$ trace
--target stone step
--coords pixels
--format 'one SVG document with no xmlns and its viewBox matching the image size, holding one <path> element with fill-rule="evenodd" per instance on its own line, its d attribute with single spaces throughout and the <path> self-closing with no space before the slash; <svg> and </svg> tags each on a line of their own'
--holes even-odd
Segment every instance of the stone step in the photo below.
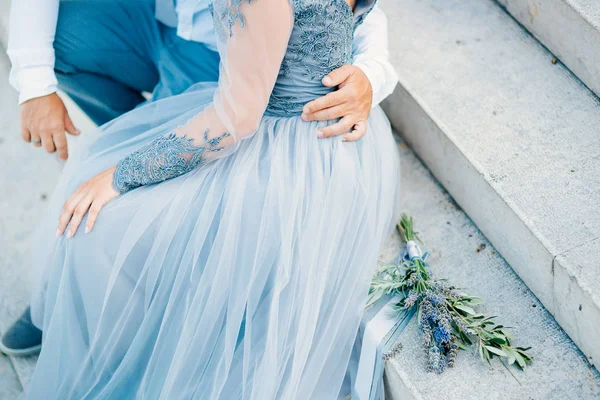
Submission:
<svg viewBox="0 0 600 400">
<path fill-rule="evenodd" d="M 10 0 L 0 0 L 0 50 L 6 49 L 8 40 L 8 33 L 10 10 Z"/>
<path fill-rule="evenodd" d="M 415 227 L 431 256 L 428 260 L 435 275 L 442 278 L 448 278 L 450 282 L 470 294 L 484 297 L 487 301 L 480 309 L 496 316 L 499 323 L 512 327 L 513 343 L 518 346 L 532 346 L 533 363 L 524 373 L 512 368 L 510 372 L 495 360 L 490 367 L 470 351 L 459 352 L 455 367 L 440 375 L 425 372 L 425 356 L 420 343 L 420 336 L 414 320 L 400 337 L 404 348 L 386 367 L 387 400 L 436 400 L 440 399 L 481 400 L 529 399 L 533 400 L 600 399 L 600 376 L 544 307 L 464 212 L 434 178 L 410 149 L 401 144 L 402 170 L 402 210 L 415 218 Z M 397 234 L 389 243 L 381 258 L 386 261 L 394 258 L 401 244 Z"/>
<path fill-rule="evenodd" d="M 597 344 L 600 333 L 600 214 L 597 210 L 600 199 L 600 104 L 597 97 L 562 64 L 553 64 L 551 54 L 493 0 L 381 0 L 380 4 L 390 20 L 390 54 L 400 78 L 400 84 L 384 106 L 393 124 L 437 178 L 592 362 L 600 359 L 600 348 Z"/>
<path fill-rule="evenodd" d="M 600 96 L 600 2 L 596 0 L 497 0 L 509 13 L 523 25 L 561 61 L 591 89 Z"/>
</svg>

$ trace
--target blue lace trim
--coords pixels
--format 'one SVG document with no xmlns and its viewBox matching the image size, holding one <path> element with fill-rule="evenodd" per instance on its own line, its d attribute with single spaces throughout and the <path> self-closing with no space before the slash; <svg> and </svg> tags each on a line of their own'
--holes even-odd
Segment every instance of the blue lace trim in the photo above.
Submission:
<svg viewBox="0 0 600 400">
<path fill-rule="evenodd" d="M 279 72 L 279 77 L 286 77 L 293 69 L 313 80 L 319 80 L 331 71 L 344 65 L 352 62 L 352 45 L 354 22 L 352 11 L 349 6 L 344 0 L 330 1 L 315 3 L 304 0 L 293 0 L 295 18 L 293 38 L 290 42 Z M 337 1 L 344 2 L 341 8 Z"/>
<path fill-rule="evenodd" d="M 332 71 L 346 64 L 352 64 L 352 43 L 356 27 L 361 24 L 374 7 L 376 0 L 363 0 L 358 5 L 361 9 L 360 14 L 355 17 L 351 7 L 345 0 L 291 0 L 294 11 L 294 27 L 290 41 L 279 71 L 278 80 L 288 77 L 293 80 L 294 76 L 302 76 L 318 85 L 323 77 Z M 306 102 L 300 102 L 292 96 L 273 93 L 269 101 L 267 111 L 279 115 L 293 115 L 298 113 Z"/>
<path fill-rule="evenodd" d="M 199 146 L 192 145 L 193 140 L 172 133 L 164 137 L 159 138 L 128 156 L 118 163 L 113 178 L 113 186 L 121 194 L 141 186 L 157 183 L 182 175 L 205 163 L 205 153 L 210 152 L 217 152 L 224 149 L 219 145 L 223 139 L 230 136 L 228 132 L 210 139 L 208 137 L 209 129 L 206 129 L 203 136 L 204 142 Z"/>
<path fill-rule="evenodd" d="M 224 8 L 217 16 L 220 23 L 215 23 L 215 30 L 218 36 L 221 41 L 226 41 L 227 37 L 233 37 L 233 28 L 238 20 L 242 29 L 245 27 L 246 20 L 244 15 L 240 10 L 241 5 L 244 3 L 251 4 L 258 0 L 230 0 L 229 6 Z M 209 4 L 209 9 L 213 16 L 215 12 L 214 7 L 214 3 Z"/>
<path fill-rule="evenodd" d="M 269 115 L 279 116 L 286 115 L 299 114 L 306 103 L 305 101 L 299 101 L 295 96 L 287 95 L 278 95 L 273 93 L 270 98 L 269 103 L 266 110 L 266 114 Z"/>
</svg>

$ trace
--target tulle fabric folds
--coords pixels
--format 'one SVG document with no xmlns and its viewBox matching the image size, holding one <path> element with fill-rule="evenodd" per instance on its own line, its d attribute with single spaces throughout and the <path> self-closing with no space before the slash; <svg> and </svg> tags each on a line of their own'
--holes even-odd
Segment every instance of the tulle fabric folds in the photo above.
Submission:
<svg viewBox="0 0 600 400">
<path fill-rule="evenodd" d="M 112 200 L 101 212 L 93 231 L 86 234 L 81 230 L 71 239 L 54 237 L 61 206 L 78 185 L 198 113 L 213 100 L 214 87 L 196 86 L 190 92 L 139 108 L 86 137 L 68 163 L 35 240 L 33 320 L 44 330 L 43 348 L 27 399 L 337 399 L 346 373 L 380 246 L 398 217 L 399 158 L 387 119 L 379 108 L 373 109 L 365 139 L 350 144 L 336 139 L 317 140 L 315 132 L 323 123 L 305 123 L 298 117 L 282 118 L 264 117 L 255 136 L 240 143 L 237 152 L 177 178 L 156 185 L 141 187 Z"/>
</svg>

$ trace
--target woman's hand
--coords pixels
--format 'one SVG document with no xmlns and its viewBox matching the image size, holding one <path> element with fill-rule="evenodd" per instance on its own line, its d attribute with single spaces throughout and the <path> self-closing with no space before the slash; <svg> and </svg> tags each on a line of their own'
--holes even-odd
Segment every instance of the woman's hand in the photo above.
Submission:
<svg viewBox="0 0 600 400">
<path fill-rule="evenodd" d="M 93 227 L 100 211 L 105 204 L 120 194 L 112 186 L 114 172 L 117 167 L 113 167 L 90 179 L 79 187 L 70 197 L 66 202 L 59 218 L 59 222 L 57 232 L 57 236 L 62 236 L 69 224 L 69 230 L 66 237 L 70 238 L 74 236 L 84 216 L 88 214 L 85 232 L 88 233 Z"/>
</svg>

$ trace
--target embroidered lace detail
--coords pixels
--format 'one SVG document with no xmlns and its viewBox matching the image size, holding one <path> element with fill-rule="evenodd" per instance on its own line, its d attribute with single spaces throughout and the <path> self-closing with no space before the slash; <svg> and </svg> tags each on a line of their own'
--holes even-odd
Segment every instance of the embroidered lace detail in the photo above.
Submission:
<svg viewBox="0 0 600 400">
<path fill-rule="evenodd" d="M 343 65 L 352 63 L 352 43 L 355 29 L 373 7 L 377 0 L 364 0 L 369 8 L 355 18 L 352 9 L 345 0 L 291 0 L 294 10 L 294 28 L 289 42 L 287 51 L 280 68 L 277 81 L 267 109 L 269 113 L 280 115 L 292 115 L 300 113 L 304 104 L 313 99 L 303 95 L 295 96 L 290 92 L 290 88 L 317 86 L 321 88 L 321 79 L 333 70 Z M 321 95 L 325 95 L 327 91 L 321 91 Z"/>
<path fill-rule="evenodd" d="M 225 41 L 227 37 L 233 37 L 233 28 L 238 20 L 242 29 L 245 27 L 245 18 L 243 14 L 240 10 L 241 5 L 244 3 L 251 4 L 258 0 L 230 0 L 229 6 L 219 10 L 217 17 L 223 23 L 216 24 L 215 29 L 220 40 Z M 215 12 L 213 2 L 209 6 L 210 12 L 214 15 Z"/>
<path fill-rule="evenodd" d="M 277 116 L 285 115 L 289 115 L 298 113 L 306 103 L 305 101 L 299 101 L 296 96 L 288 95 L 282 95 L 272 94 L 265 114 L 269 114 Z"/>
<path fill-rule="evenodd" d="M 289 74 L 293 69 L 314 80 L 319 80 L 325 75 L 335 69 L 352 62 L 352 45 L 354 22 L 352 11 L 344 0 L 331 1 L 307 0 L 293 0 L 295 20 L 294 30 L 298 33 L 292 36 L 287 52 L 280 69 L 279 76 L 283 77 Z"/>
<path fill-rule="evenodd" d="M 161 182 L 184 174 L 205 163 L 205 153 L 221 151 L 225 147 L 220 147 L 221 140 L 231 135 L 225 132 L 219 136 L 209 139 L 208 135 L 209 131 L 207 128 L 204 133 L 204 143 L 199 146 L 192 145 L 192 139 L 172 133 L 164 137 L 159 138 L 128 156 L 118 163 L 114 174 L 113 183 L 114 188 L 121 194 L 140 186 Z"/>
</svg>

